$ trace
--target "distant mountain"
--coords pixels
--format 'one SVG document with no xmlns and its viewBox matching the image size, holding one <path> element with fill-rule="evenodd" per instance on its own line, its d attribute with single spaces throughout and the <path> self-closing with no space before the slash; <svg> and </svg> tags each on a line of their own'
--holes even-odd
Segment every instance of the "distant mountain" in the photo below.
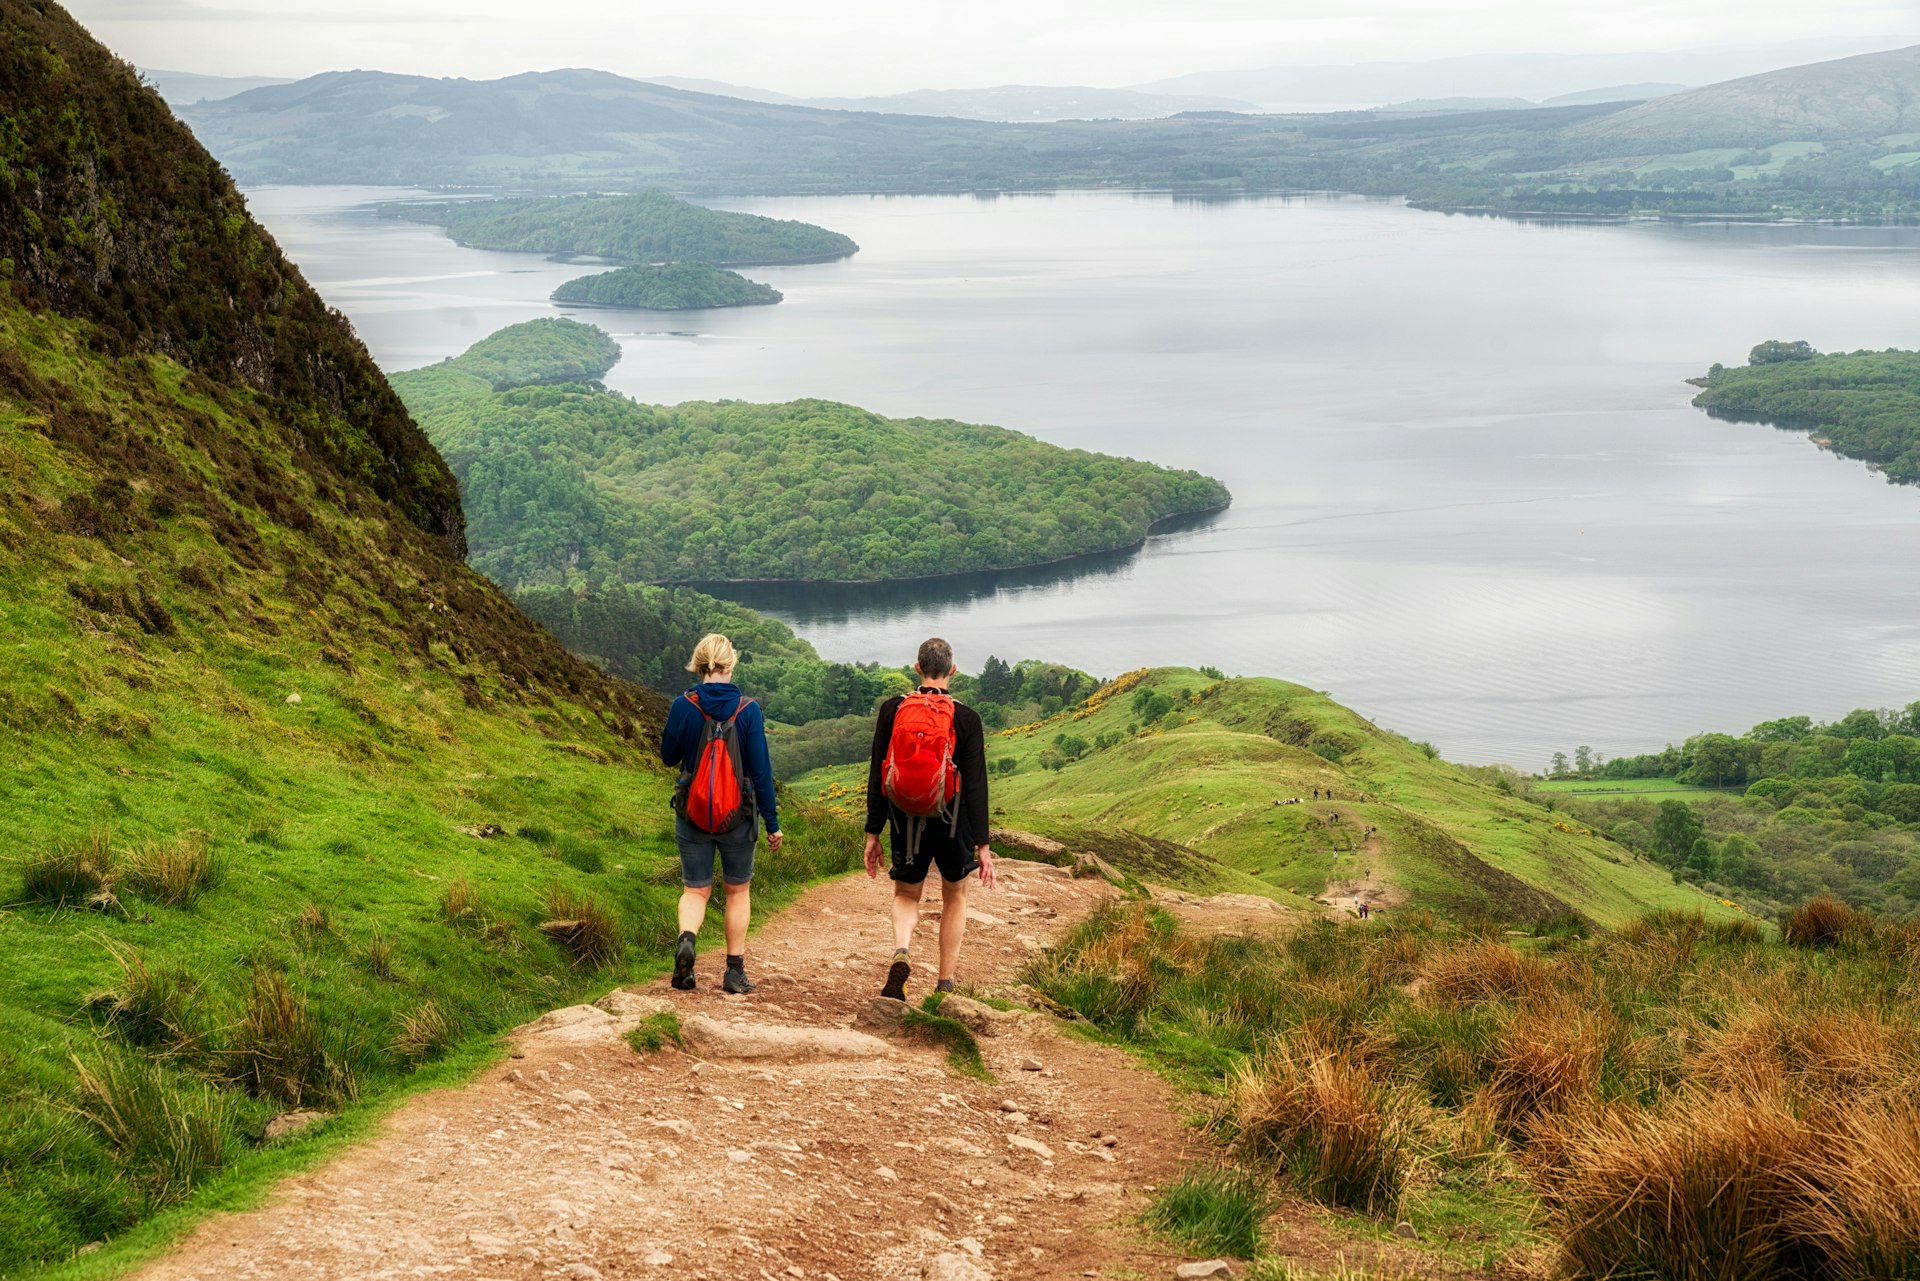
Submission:
<svg viewBox="0 0 1920 1281">
<path fill-rule="evenodd" d="M 1538 105 L 1547 106 L 1571 106 L 1633 101 L 1642 102 L 1686 91 L 1690 86 L 1676 83 L 1650 82 L 1644 83 L 1616 85 L 1568 93 L 1545 99 Z"/>
<path fill-rule="evenodd" d="M 1450 97 L 1435 99 L 1418 99 L 1388 104 L 1377 109 L 1384 113 L 1402 113 L 1525 110 L 1540 105 L 1530 100 L 1521 98 L 1490 98 Z"/>
<path fill-rule="evenodd" d="M 806 99 L 807 105 L 834 109 L 950 117 L 1001 122 L 1113 119 L 1157 119 L 1191 111 L 1257 112 L 1261 108 L 1248 101 L 1222 96 L 1146 93 L 1125 89 L 1007 85 L 973 90 L 922 90 L 880 97 Z"/>
<path fill-rule="evenodd" d="M 741 99 L 746 101 L 793 105 L 806 105 L 805 99 L 753 86 L 745 86 L 710 79 L 670 76 L 648 76 L 642 78 L 644 82 L 687 91 Z"/>
<path fill-rule="evenodd" d="M 1920 130 L 1920 45 L 1779 70 L 1674 94 L 1570 129 L 1570 137 L 1588 143 L 1626 144 L 1638 150 L 1676 151 L 1706 147 L 1760 146 L 1779 141 L 1865 139 Z"/>
<path fill-rule="evenodd" d="M 1666 82 L 1702 85 L 1794 65 L 1857 54 L 1875 48 L 1875 40 L 1808 41 L 1762 46 L 1731 45 L 1714 49 L 1659 53 L 1483 55 L 1414 62 L 1370 62 L 1347 65 L 1296 65 L 1196 73 L 1130 86 L 1143 92 L 1218 95 L 1248 100 L 1273 109 L 1307 109 L 1314 103 L 1346 105 L 1455 97 L 1517 97 L 1540 101 L 1575 92 L 1588 102 L 1608 100 L 1584 97 L 1585 86 Z"/>
<path fill-rule="evenodd" d="M 260 87 L 292 83 L 292 79 L 260 76 L 232 77 L 146 68 L 138 68 L 140 76 L 155 88 L 170 105 L 179 106 L 205 100 L 219 100 Z"/>
</svg>

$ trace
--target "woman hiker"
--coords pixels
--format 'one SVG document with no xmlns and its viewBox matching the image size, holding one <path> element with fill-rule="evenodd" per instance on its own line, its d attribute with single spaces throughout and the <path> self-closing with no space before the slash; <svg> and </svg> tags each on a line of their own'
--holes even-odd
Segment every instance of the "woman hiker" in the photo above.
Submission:
<svg viewBox="0 0 1920 1281">
<path fill-rule="evenodd" d="M 708 634 L 698 642 L 687 668 L 700 682 L 673 701 L 659 747 L 661 759 L 681 772 L 674 791 L 675 838 L 681 859 L 683 890 L 678 907 L 679 938 L 675 950 L 672 987 L 693 990 L 696 934 L 702 923 L 712 891 L 717 859 L 724 884 L 725 993 L 744 994 L 756 990 L 744 971 L 744 952 L 751 910 L 750 889 L 760 822 L 765 821 L 769 851 L 778 851 L 782 842 L 762 710 L 731 682 L 738 655 L 726 635 Z M 740 804 L 731 814 L 710 804 L 698 821 L 688 813 L 689 797 L 697 791 L 706 802 L 708 778 L 696 781 L 696 773 L 716 743 L 728 759 L 718 763 L 737 783 Z M 734 751 L 726 752 L 722 735 L 732 735 Z"/>
</svg>

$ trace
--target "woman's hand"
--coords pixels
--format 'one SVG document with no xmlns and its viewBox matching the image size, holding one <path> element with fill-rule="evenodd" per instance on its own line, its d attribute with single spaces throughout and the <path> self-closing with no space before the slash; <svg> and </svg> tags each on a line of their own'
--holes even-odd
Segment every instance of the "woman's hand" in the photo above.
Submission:
<svg viewBox="0 0 1920 1281">
<path fill-rule="evenodd" d="M 880 836 L 869 832 L 865 837 L 863 856 L 867 874 L 870 879 L 877 878 L 881 864 L 882 854 Z"/>
<path fill-rule="evenodd" d="M 784 843 L 784 832 L 774 831 L 767 834 L 767 844 L 770 852 L 778 852 Z"/>
<path fill-rule="evenodd" d="M 996 887 L 997 877 L 993 854 L 989 846 L 983 845 L 976 848 L 976 857 L 979 862 L 979 878 L 983 888 L 992 889 Z"/>
</svg>

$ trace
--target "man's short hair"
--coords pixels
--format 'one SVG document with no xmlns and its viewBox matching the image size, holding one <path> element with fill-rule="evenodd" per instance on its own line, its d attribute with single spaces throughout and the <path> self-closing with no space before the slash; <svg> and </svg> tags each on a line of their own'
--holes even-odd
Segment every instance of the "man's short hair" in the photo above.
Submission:
<svg viewBox="0 0 1920 1281">
<path fill-rule="evenodd" d="M 951 674 L 954 669 L 953 651 L 948 642 L 941 638 L 935 637 L 922 642 L 917 655 L 917 668 L 924 677 L 935 679 Z"/>
</svg>

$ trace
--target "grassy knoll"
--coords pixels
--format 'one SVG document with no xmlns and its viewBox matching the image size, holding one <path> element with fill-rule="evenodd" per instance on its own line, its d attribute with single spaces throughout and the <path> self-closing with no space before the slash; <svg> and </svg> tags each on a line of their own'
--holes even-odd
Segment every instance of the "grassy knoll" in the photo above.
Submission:
<svg viewBox="0 0 1920 1281">
<path fill-rule="evenodd" d="M 1265 1197 L 1283 1188 L 1321 1201 L 1343 1234 L 1384 1236 L 1402 1219 L 1445 1265 L 1590 1277 L 1910 1277 L 1920 1260 L 1920 1043 L 1919 930 L 1879 922 L 1823 898 L 1794 914 L 1781 942 L 1768 942 L 1751 922 L 1660 911 L 1595 939 L 1563 927 L 1516 940 L 1410 913 L 1367 927 L 1321 920 L 1290 932 L 1194 937 L 1150 904 L 1117 904 L 1082 926 L 1029 973 L 1036 987 L 1082 1015 L 1091 1034 L 1130 1049 L 1191 1090 L 1206 1123 L 1230 1150 L 1238 1169 L 1193 1174 L 1167 1189 L 1150 1220 L 1172 1236 L 1245 1255 L 1266 1252 L 1259 1222 Z M 1271 1258 L 1254 1275 L 1288 1275 Z"/>
<path fill-rule="evenodd" d="M 1199 890 L 1248 889 L 1283 897 L 1319 895 L 1339 883 L 1373 882 L 1386 906 L 1424 907 L 1459 918 L 1488 914 L 1525 922 L 1572 910 L 1609 925 L 1664 906 L 1727 910 L 1654 864 L 1372 723 L 1314 691 L 1272 679 L 1217 679 L 1190 669 L 1168 668 L 1127 674 L 1082 704 L 1041 723 L 1003 729 L 989 738 L 989 763 L 1010 762 L 992 783 L 996 822 L 1074 843 L 1121 831 L 1187 848 L 1205 857 L 1186 883 Z M 856 810 L 865 776 L 859 767 L 840 767 L 796 779 L 795 790 Z M 1166 873 L 1147 866 L 1138 873 L 1152 880 Z"/>
<path fill-rule="evenodd" d="M 1616 794 L 1677 796 L 1692 795 L 1719 795 L 1731 790 L 1693 784 L 1670 778 L 1628 779 L 1569 779 L 1544 779 L 1530 785 L 1532 791 L 1549 794 L 1601 795 Z"/>
</svg>

